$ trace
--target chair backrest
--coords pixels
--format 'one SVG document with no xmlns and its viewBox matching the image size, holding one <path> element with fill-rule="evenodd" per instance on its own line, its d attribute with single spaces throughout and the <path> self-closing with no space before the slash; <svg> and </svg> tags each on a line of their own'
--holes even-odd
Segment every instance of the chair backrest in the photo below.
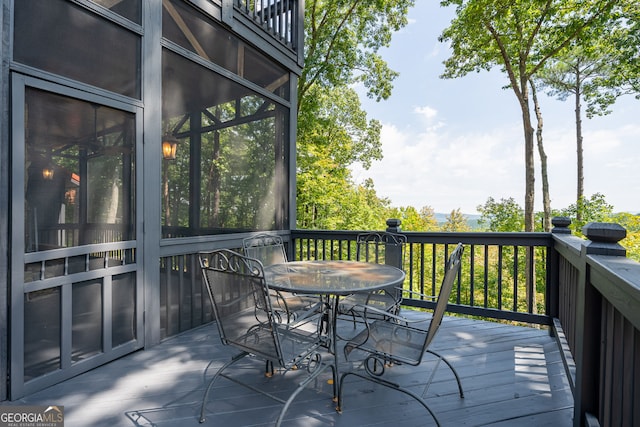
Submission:
<svg viewBox="0 0 640 427">
<path fill-rule="evenodd" d="M 359 234 L 356 241 L 357 245 L 356 260 L 359 261 L 390 265 L 402 269 L 404 264 L 404 247 L 408 241 L 405 235 L 387 232 L 369 232 Z M 384 289 L 387 294 L 391 296 L 399 304 L 402 299 L 402 291 L 400 286 L 390 286 Z"/>
<path fill-rule="evenodd" d="M 251 258 L 257 259 L 265 266 L 276 264 L 287 263 L 287 257 L 283 241 L 281 237 L 277 235 L 267 233 L 263 233 L 244 239 L 243 242 L 243 250 L 245 255 Z"/>
<path fill-rule="evenodd" d="M 204 281 L 212 303 L 222 344 L 238 347 L 253 354 L 258 354 L 268 359 L 282 363 L 282 356 L 268 294 L 269 289 L 264 277 L 262 265 L 256 260 L 227 249 L 222 249 L 217 251 L 200 253 L 199 259 Z"/>
<path fill-rule="evenodd" d="M 386 232 L 370 232 L 368 233 L 362 233 L 358 235 L 356 240 L 357 246 L 356 260 L 366 262 L 391 265 L 403 270 L 404 252 L 404 247 L 407 242 L 407 237 L 401 234 Z"/>
<path fill-rule="evenodd" d="M 445 274 L 439 293 L 437 301 L 428 330 L 423 349 L 424 353 L 434 338 L 442 321 L 453 285 L 461 266 L 461 259 L 464 248 L 462 244 L 458 242 L 458 244 L 450 256 L 445 267 Z"/>
</svg>

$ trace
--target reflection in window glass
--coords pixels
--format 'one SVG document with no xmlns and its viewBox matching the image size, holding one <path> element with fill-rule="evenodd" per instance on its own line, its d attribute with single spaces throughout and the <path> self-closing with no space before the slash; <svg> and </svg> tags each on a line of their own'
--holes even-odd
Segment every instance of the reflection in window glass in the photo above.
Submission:
<svg viewBox="0 0 640 427">
<path fill-rule="evenodd" d="M 136 302 L 135 273 L 127 273 L 129 274 L 118 275 L 113 277 L 112 294 L 112 346 L 115 347 L 136 339 L 137 335 L 136 330 Z"/>
<path fill-rule="evenodd" d="M 140 24 L 141 22 L 141 0 L 92 0 L 93 2 L 98 4 L 126 18 L 135 23 Z"/>
<path fill-rule="evenodd" d="M 163 237 L 173 237 L 253 230 L 270 230 L 286 228 L 287 187 L 288 183 L 284 155 L 288 139 L 288 109 L 263 97 L 240 85 L 166 50 L 163 54 L 163 123 L 166 131 L 180 140 L 175 159 L 163 161 Z"/>
<path fill-rule="evenodd" d="M 214 63 L 270 91 L 284 99 L 289 99 L 289 71 L 268 58 L 257 50 L 242 41 L 210 18 L 182 2 L 167 0 L 163 0 L 163 17 L 162 26 L 163 36 L 182 47 L 195 53 L 206 60 Z"/>
<path fill-rule="evenodd" d="M 134 205 L 135 123 L 134 114 L 34 89 L 26 88 L 25 125 L 25 248 L 27 252 L 91 244 L 133 240 L 135 219 Z"/>
<path fill-rule="evenodd" d="M 103 329 L 102 320 L 102 285 L 100 281 L 93 282 L 77 283 L 73 285 L 72 298 L 72 360 L 76 362 L 87 358 L 103 351 L 102 346 L 102 333 Z"/>
<path fill-rule="evenodd" d="M 140 81 L 141 41 L 140 36 L 65 0 L 22 0 L 15 3 L 14 59 L 15 61 L 133 98 L 140 99 Z"/>
<path fill-rule="evenodd" d="M 24 314 L 24 376 L 25 382 L 31 379 L 56 370 L 60 369 L 61 339 L 60 331 L 61 317 L 60 288 L 53 288 L 40 291 L 30 292 L 25 295 Z"/>
</svg>

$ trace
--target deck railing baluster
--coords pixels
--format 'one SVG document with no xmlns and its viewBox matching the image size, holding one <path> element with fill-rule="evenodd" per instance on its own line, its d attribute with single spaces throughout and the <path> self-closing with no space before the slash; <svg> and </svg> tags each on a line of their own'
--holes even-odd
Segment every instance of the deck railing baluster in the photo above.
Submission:
<svg viewBox="0 0 640 427">
<path fill-rule="evenodd" d="M 235 10 L 245 16 L 259 26 L 267 33 L 280 43 L 290 49 L 295 50 L 297 46 L 298 26 L 302 25 L 301 19 L 298 15 L 298 9 L 299 5 L 297 0 L 236 0 L 235 5 Z"/>
<path fill-rule="evenodd" d="M 550 324 L 551 320 L 547 313 L 537 313 L 534 296 L 530 295 L 528 300 L 521 300 L 522 290 L 519 284 L 539 282 L 529 290 L 538 290 L 539 298 L 544 298 L 547 276 L 534 278 L 535 263 L 547 262 L 545 255 L 550 243 L 549 233 L 531 233 L 518 235 L 511 233 L 427 233 L 403 232 L 409 238 L 403 263 L 407 278 L 405 282 L 406 289 L 429 295 L 437 295 L 439 282 L 450 246 L 460 241 L 468 247 L 459 279 L 454 290 L 456 295 L 451 298 L 450 311 L 484 317 L 535 323 Z M 306 244 L 306 255 L 301 248 L 295 255 L 297 259 L 354 259 L 356 235 L 362 231 L 316 231 L 292 230 L 291 237 L 294 246 L 302 248 Z M 408 293 L 404 295 L 406 305 L 416 307 L 431 308 L 432 301 Z M 530 254 L 528 260 L 533 264 L 525 271 L 519 266 L 521 258 L 520 251 L 526 251 Z M 542 251 L 543 257 L 530 256 L 536 251 Z M 541 264 L 537 270 L 543 270 L 547 267 Z M 531 279 L 525 281 L 527 273 Z M 480 291 L 484 297 L 479 299 Z"/>
</svg>

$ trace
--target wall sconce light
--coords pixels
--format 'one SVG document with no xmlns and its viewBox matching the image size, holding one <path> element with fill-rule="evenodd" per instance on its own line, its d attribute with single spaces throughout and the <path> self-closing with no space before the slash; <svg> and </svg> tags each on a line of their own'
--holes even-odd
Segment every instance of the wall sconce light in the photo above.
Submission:
<svg viewBox="0 0 640 427">
<path fill-rule="evenodd" d="M 43 167 L 42 171 L 42 175 L 45 180 L 52 180 L 54 175 L 54 169 L 50 165 L 46 165 L 48 166 Z"/>
<path fill-rule="evenodd" d="M 179 141 L 173 134 L 168 133 L 164 135 L 162 142 L 162 152 L 164 160 L 174 160 L 176 157 L 177 148 Z"/>
</svg>

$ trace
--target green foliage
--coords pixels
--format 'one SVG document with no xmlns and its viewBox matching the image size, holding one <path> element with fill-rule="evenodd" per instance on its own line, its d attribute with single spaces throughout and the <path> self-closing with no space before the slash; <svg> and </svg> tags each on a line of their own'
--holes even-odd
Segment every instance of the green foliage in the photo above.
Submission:
<svg viewBox="0 0 640 427">
<path fill-rule="evenodd" d="M 610 216 L 610 220 L 622 226 L 629 232 L 640 232 L 640 215 L 625 212 L 621 213 L 617 213 Z"/>
<path fill-rule="evenodd" d="M 524 230 L 524 219 L 523 210 L 513 198 L 501 199 L 498 203 L 493 197 L 489 197 L 484 205 L 477 206 L 477 209 L 481 216 L 477 223 L 486 227 L 488 231 L 497 232 L 511 232 Z"/>
<path fill-rule="evenodd" d="M 545 85 L 549 94 L 563 101 L 569 95 L 580 96 L 586 103 L 587 117 L 609 114 L 611 105 L 623 94 L 634 93 L 640 97 L 640 54 L 637 47 L 640 42 L 640 7 L 637 2 L 628 0 L 615 3 L 610 14 L 604 19 L 595 20 L 581 31 L 580 36 L 547 62 L 546 66 L 536 75 L 538 82 Z"/>
<path fill-rule="evenodd" d="M 622 226 L 627 230 L 627 234 L 626 238 L 619 242 L 627 251 L 627 257 L 639 262 L 640 262 L 640 215 L 628 213 L 617 213 L 612 215 L 609 219 L 610 222 L 616 223 Z"/>
<path fill-rule="evenodd" d="M 357 162 L 368 168 L 372 161 L 381 159 L 380 133 L 381 125 L 377 120 L 368 120 L 352 85 L 360 83 L 366 87 L 370 97 L 380 100 L 390 97 L 393 81 L 398 74 L 391 70 L 378 54 L 378 49 L 389 45 L 393 33 L 407 24 L 407 9 L 413 5 L 413 0 L 381 0 L 373 2 L 364 2 L 357 0 L 343 0 L 331 2 L 315 0 L 305 4 L 305 66 L 298 81 L 297 175 L 297 227 L 302 228 L 345 229 L 379 229 L 383 226 L 388 200 L 378 198 L 370 180 L 359 188 L 353 183 L 349 166 Z"/>
<path fill-rule="evenodd" d="M 522 121 L 525 138 L 525 231 L 533 231 L 535 226 L 534 209 L 534 146 L 529 104 L 528 82 L 546 63 L 579 37 L 585 28 L 607 22 L 610 18 L 609 12 L 616 0 L 605 0 L 570 1 L 564 0 L 442 0 L 441 6 L 456 6 L 456 16 L 440 36 L 440 40 L 450 44 L 452 54 L 444 63 L 443 78 L 458 78 L 470 73 L 499 67 L 506 75 L 508 87 L 512 89 L 522 111 Z"/>
<path fill-rule="evenodd" d="M 308 95 L 314 98 L 314 110 L 302 110 L 299 115 L 299 134 L 297 148 L 297 227 L 302 228 L 348 229 L 348 225 L 363 225 L 372 223 L 372 217 L 389 202 L 376 197 L 373 182 L 368 181 L 362 189 L 353 184 L 348 166 L 357 161 L 368 167 L 373 160 L 381 158 L 380 139 L 380 124 L 376 121 L 367 122 L 366 115 L 361 109 L 357 94 L 351 88 L 333 88 L 322 90 L 314 87 Z"/>
<path fill-rule="evenodd" d="M 449 232 L 462 232 L 469 231 L 470 228 L 465 217 L 459 208 L 458 209 L 452 210 L 449 216 L 447 216 L 445 224 L 442 227 L 442 231 Z"/>
<path fill-rule="evenodd" d="M 615 55 L 611 62 L 612 68 L 611 73 L 602 77 L 599 83 L 614 91 L 616 95 L 625 94 L 633 94 L 640 100 L 640 51 L 638 47 L 640 43 L 640 3 L 636 0 L 620 0 L 616 6 L 613 24 L 609 26 L 605 34 L 606 39 L 605 43 L 613 48 Z"/>
<path fill-rule="evenodd" d="M 406 26 L 408 9 L 414 4 L 414 0 L 380 0 L 374 1 L 342 0 L 334 1 L 312 0 L 305 3 L 305 66 L 299 80 L 298 89 L 299 110 L 307 109 L 307 102 L 313 103 L 313 98 L 307 96 L 308 91 L 315 86 L 323 88 L 346 87 L 355 83 L 363 83 L 368 90 L 368 95 L 378 100 L 389 98 L 392 88 L 392 82 L 398 74 L 389 68 L 379 55 L 378 50 L 389 45 L 393 33 Z"/>
<path fill-rule="evenodd" d="M 384 213 L 389 218 L 399 219 L 402 221 L 401 226 L 403 231 L 434 231 L 438 230 L 438 224 L 433 209 L 427 206 L 423 207 L 419 212 L 413 207 L 407 206 L 408 207 L 390 208 Z"/>
<path fill-rule="evenodd" d="M 595 193 L 589 198 L 583 197 L 576 203 L 571 205 L 567 208 L 560 211 L 558 216 L 569 217 L 572 221 L 570 227 L 575 235 L 582 236 L 582 227 L 591 222 L 607 222 L 613 211 L 613 206 L 608 204 L 605 199 L 605 196 L 599 193 Z M 576 220 L 579 216 L 582 220 Z"/>
</svg>

